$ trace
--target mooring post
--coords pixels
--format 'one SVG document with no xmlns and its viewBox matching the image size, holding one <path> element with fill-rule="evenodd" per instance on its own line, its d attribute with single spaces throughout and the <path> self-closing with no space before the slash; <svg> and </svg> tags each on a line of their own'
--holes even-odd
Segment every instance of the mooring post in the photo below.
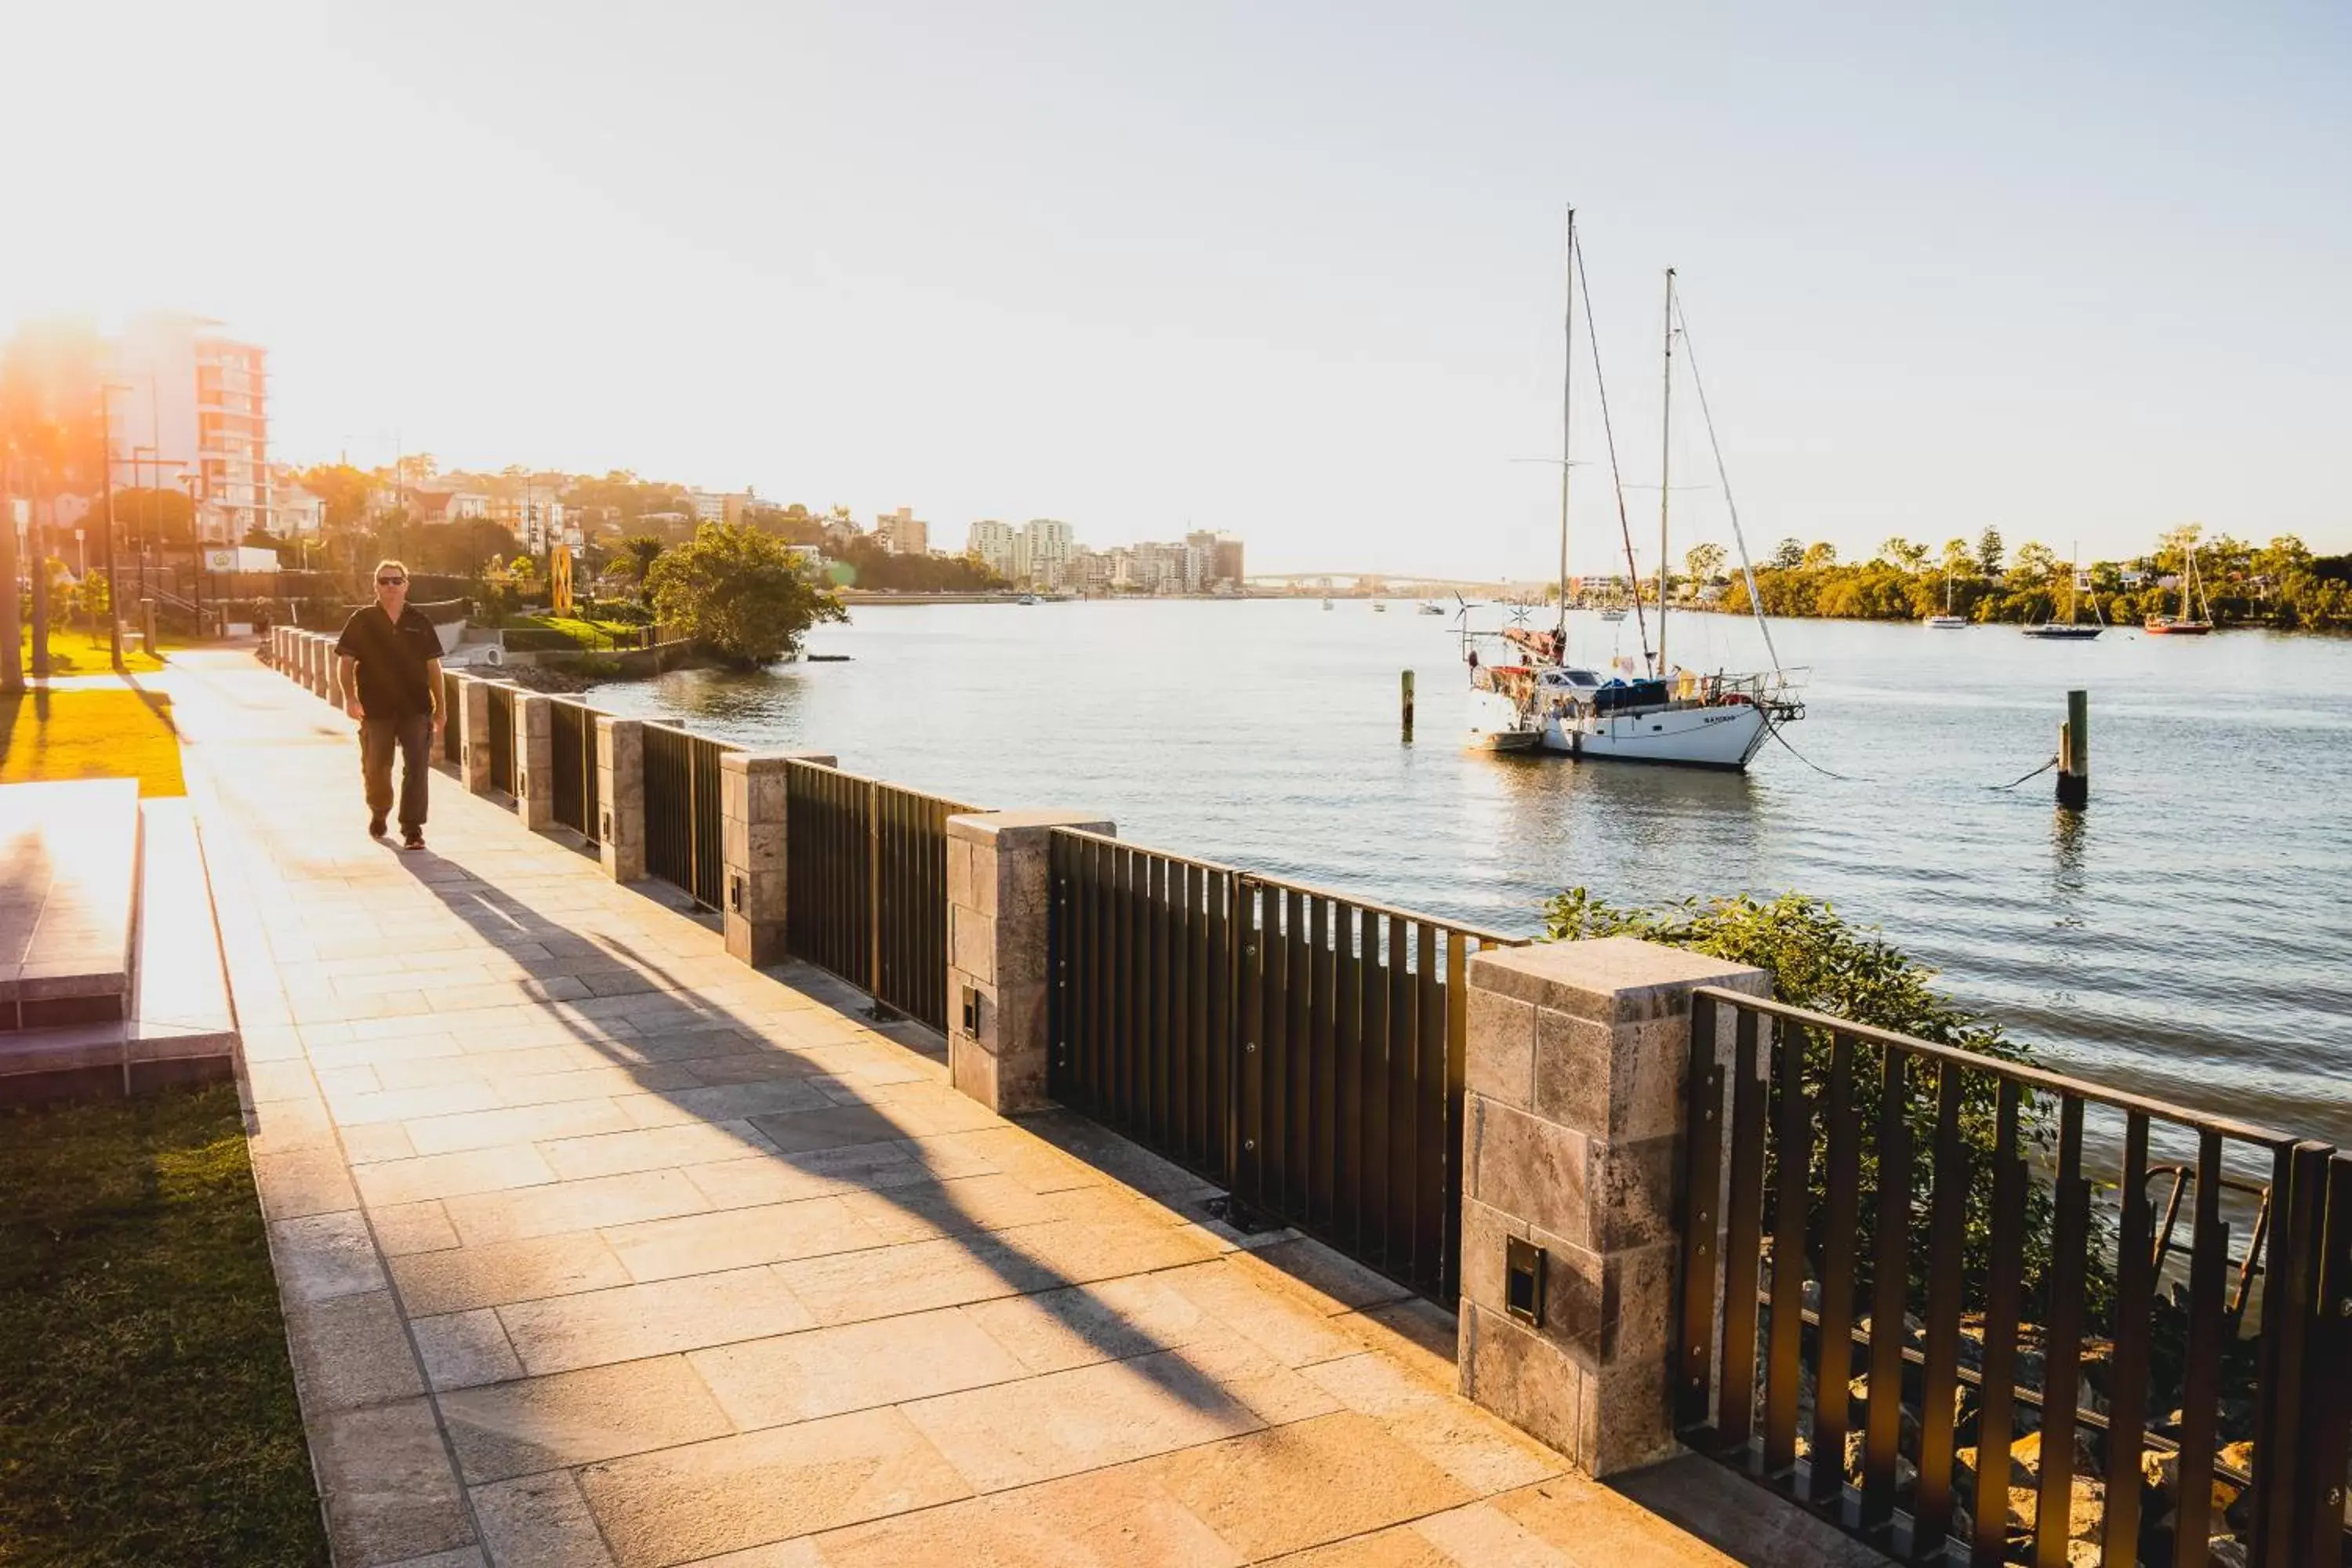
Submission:
<svg viewBox="0 0 2352 1568">
<path fill-rule="evenodd" d="M 1409 668 L 1402 672 L 1401 679 L 1402 700 L 1402 740 L 1410 743 L 1413 738 L 1414 716 L 1414 672 Z"/>
<path fill-rule="evenodd" d="M 2089 794 L 2089 734 L 2087 690 L 2075 689 L 2067 693 L 2067 719 L 2062 726 L 2060 748 L 2060 765 L 2056 788 L 2057 802 L 2062 807 L 2079 810 L 2087 807 Z"/>
</svg>

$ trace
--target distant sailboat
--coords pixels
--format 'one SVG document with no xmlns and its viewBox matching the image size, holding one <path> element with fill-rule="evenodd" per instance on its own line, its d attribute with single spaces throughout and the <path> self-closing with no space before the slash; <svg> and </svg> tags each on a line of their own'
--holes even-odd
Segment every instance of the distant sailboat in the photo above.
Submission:
<svg viewBox="0 0 2352 1568">
<path fill-rule="evenodd" d="M 1969 624 L 1965 617 L 1954 614 L 1952 610 L 1952 567 L 1947 563 L 1946 602 L 1943 613 L 1927 616 L 1925 624 L 1931 629 L 1965 629 Z"/>
<path fill-rule="evenodd" d="M 2208 635 L 2212 629 L 2210 605 L 2206 600 L 2197 565 L 2196 549 L 2193 543 L 2186 547 L 2186 563 L 2181 578 L 2181 605 L 2179 616 L 2151 615 L 2145 619 L 2145 630 L 2153 635 L 2197 636 Z M 2191 616 L 2192 589 L 2200 616 Z"/>
<path fill-rule="evenodd" d="M 2097 637 L 2105 628 L 2103 616 L 2099 611 L 2095 595 L 2088 595 L 2095 622 L 2090 625 L 2080 624 L 2076 617 L 2076 591 L 2080 563 L 2076 562 L 2069 562 L 2065 620 L 2060 621 L 2046 621 L 2023 627 L 2024 635 L 2045 640 L 2089 640 Z"/>
</svg>

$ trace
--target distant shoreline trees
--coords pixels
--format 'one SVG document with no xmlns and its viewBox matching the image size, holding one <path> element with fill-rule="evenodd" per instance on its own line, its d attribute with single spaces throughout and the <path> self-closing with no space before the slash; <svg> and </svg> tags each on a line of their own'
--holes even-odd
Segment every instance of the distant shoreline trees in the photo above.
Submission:
<svg viewBox="0 0 2352 1568">
<path fill-rule="evenodd" d="M 1756 569 L 1756 588 L 1769 615 L 1782 616 L 1910 621 L 1944 611 L 1948 576 L 1951 612 L 1980 623 L 2027 624 L 2065 616 L 2068 565 L 2048 546 L 2031 541 L 2008 552 L 1996 529 L 1988 529 L 1975 544 L 1954 538 L 1938 552 L 1899 537 L 1887 540 L 1868 562 L 1839 563 L 1833 547 L 1789 540 Z M 2129 561 L 2090 563 L 2079 568 L 2075 597 L 2085 620 L 2092 603 L 2111 624 L 2137 624 L 2151 614 L 2177 612 L 2179 579 L 2191 549 L 2215 626 L 2352 632 L 2352 555 L 2315 556 L 2298 537 L 2282 536 L 2259 546 L 2224 535 L 2207 540 L 2193 524 L 2168 533 L 2153 552 Z M 1734 574 L 1717 605 L 1727 611 L 1748 614 L 1751 605 L 1746 579 Z"/>
</svg>

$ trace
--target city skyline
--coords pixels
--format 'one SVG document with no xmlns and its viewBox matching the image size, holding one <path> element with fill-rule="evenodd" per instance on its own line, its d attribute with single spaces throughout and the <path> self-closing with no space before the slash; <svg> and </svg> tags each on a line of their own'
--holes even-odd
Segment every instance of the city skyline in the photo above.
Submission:
<svg viewBox="0 0 2352 1568">
<path fill-rule="evenodd" d="M 72 80 L 34 78 L 0 106 L 12 142 L 45 150 L 15 173 L 10 211 L 34 219 L 0 265 L 0 322 L 54 310 L 201 309 L 270 351 L 278 451 L 385 462 L 401 445 L 472 467 L 511 454 L 577 472 L 626 452 L 642 471 L 723 476 L 767 493 L 893 498 L 926 518 L 1073 517 L 1147 534 L 1190 515 L 1245 535 L 1264 567 L 1541 576 L 1555 554 L 1561 207 L 1579 205 L 1626 482 L 1655 484 L 1659 273 L 1677 264 L 1751 551 L 1789 534 L 1866 552 L 1889 532 L 1939 539 L 1986 526 L 2113 555 L 2177 522 L 2346 549 L 2352 527 L 2331 463 L 2352 341 L 2352 214 L 2340 200 L 2352 116 L 2340 85 L 2352 22 L 2325 6 L 2032 16 L 1576 15 L 1489 4 L 1431 24 L 1391 14 L 1192 12 L 1147 27 L 1045 4 L 987 21 L 949 9 L 683 14 L 623 46 L 614 28 L 544 29 L 516 10 L 425 4 L 384 27 L 373 12 L 45 8 L 17 29 L 37 57 L 105 58 L 123 112 L 90 119 Z M 318 194 L 294 244 L 207 245 L 219 198 L 203 178 L 146 181 L 135 219 L 118 193 L 184 121 L 187 82 L 259 68 L 280 90 L 207 102 L 207 125 L 250 153 L 253 182 Z M 1622 551 L 1590 386 L 1580 388 L 1577 572 L 1606 571 Z M 1702 427 L 1679 424 L 1675 546 L 1728 538 Z M 695 85 L 657 114 L 613 115 L 649 71 Z M 1654 491 L 1627 494 L 1642 556 L 1654 553 Z"/>
</svg>

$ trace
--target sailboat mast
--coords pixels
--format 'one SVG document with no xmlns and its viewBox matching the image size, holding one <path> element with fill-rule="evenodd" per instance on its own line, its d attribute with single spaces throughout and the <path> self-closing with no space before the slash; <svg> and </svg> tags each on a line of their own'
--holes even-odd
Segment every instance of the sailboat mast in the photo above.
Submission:
<svg viewBox="0 0 2352 1568">
<path fill-rule="evenodd" d="M 1671 440 L 1671 398 L 1673 383 L 1674 299 L 1675 269 L 1670 268 L 1665 272 L 1664 392 L 1662 399 L 1662 445 L 1660 493 L 1660 559 L 1658 566 L 1659 626 L 1656 676 L 1663 679 L 1669 668 L 1666 656 L 1666 626 L 1669 570 L 1668 560 Z"/>
<path fill-rule="evenodd" d="M 1562 428 L 1559 469 L 1559 548 L 1557 626 L 1559 658 L 1565 663 L 1569 587 L 1569 536 L 1570 467 L 1570 409 L 1572 395 L 1573 337 L 1576 246 L 1574 207 L 1567 208 L 1567 246 L 1564 268 L 1566 294 L 1563 331 Z"/>
</svg>

